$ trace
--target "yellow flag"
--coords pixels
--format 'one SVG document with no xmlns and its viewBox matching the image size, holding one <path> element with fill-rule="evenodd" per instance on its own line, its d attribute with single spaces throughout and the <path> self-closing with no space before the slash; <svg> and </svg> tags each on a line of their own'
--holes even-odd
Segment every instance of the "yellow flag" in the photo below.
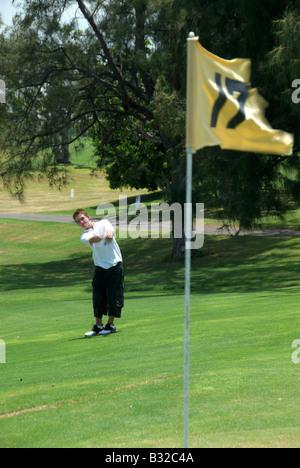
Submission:
<svg viewBox="0 0 300 468">
<path fill-rule="evenodd" d="M 191 148 L 195 151 L 206 146 L 220 145 L 222 149 L 229 149 L 250 152 L 285 155 L 291 155 L 293 151 L 294 138 L 291 134 L 278 130 L 273 129 L 265 118 L 265 110 L 268 104 L 259 94 L 257 89 L 252 89 L 250 83 L 251 61 L 247 59 L 241 59 L 225 60 L 205 50 L 199 43 L 197 37 L 189 37 L 188 42 L 187 110 L 186 133 L 186 146 Z"/>
</svg>

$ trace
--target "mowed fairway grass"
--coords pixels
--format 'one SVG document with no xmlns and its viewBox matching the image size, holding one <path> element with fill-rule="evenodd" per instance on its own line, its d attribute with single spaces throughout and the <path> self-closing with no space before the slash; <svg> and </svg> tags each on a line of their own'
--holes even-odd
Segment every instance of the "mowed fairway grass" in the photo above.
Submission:
<svg viewBox="0 0 300 468">
<path fill-rule="evenodd" d="M 91 283 L 93 268 L 90 250 L 79 243 L 80 229 L 71 224 L 0 220 L 1 255 L 0 338 L 6 345 L 6 364 L 0 364 L 0 447 L 145 447 L 156 448 L 183 447 L 184 263 L 171 258 L 171 241 L 167 239 L 120 239 L 124 259 L 126 276 L 126 304 L 122 319 L 117 322 L 118 333 L 110 336 L 85 339 L 84 334 L 94 324 L 91 303 Z M 300 391 L 300 365 L 292 363 L 292 342 L 300 337 L 299 320 L 300 266 L 300 238 L 236 238 L 207 236 L 202 249 L 193 260 L 192 269 L 190 368 L 190 418 L 189 437 L 190 447 L 300 447 L 299 397 Z"/>
</svg>

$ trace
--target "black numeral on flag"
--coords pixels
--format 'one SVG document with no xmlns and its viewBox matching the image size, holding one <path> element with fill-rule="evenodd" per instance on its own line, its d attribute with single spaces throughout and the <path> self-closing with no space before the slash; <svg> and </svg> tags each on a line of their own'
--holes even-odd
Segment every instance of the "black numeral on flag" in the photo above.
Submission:
<svg viewBox="0 0 300 468">
<path fill-rule="evenodd" d="M 235 92 L 239 93 L 239 97 L 237 99 L 239 105 L 239 109 L 237 113 L 228 123 L 226 128 L 230 129 L 234 129 L 241 123 L 245 120 L 245 104 L 247 99 L 249 95 L 248 88 L 246 84 L 240 81 L 234 80 L 226 77 L 225 84 L 227 90 L 230 95 L 234 95 Z M 217 73 L 215 75 L 215 81 L 217 86 L 219 90 L 219 95 L 217 99 L 214 104 L 211 117 L 211 122 L 210 126 L 214 128 L 216 127 L 220 111 L 227 101 L 227 97 L 221 83 L 221 74 Z"/>
<path fill-rule="evenodd" d="M 215 80 L 216 84 L 218 87 L 219 91 L 219 95 L 216 101 L 215 102 L 212 112 L 211 121 L 211 125 L 209 125 L 213 128 L 216 127 L 219 114 L 227 99 L 226 95 L 222 87 L 221 82 L 221 74 L 217 73 L 215 75 Z"/>
</svg>

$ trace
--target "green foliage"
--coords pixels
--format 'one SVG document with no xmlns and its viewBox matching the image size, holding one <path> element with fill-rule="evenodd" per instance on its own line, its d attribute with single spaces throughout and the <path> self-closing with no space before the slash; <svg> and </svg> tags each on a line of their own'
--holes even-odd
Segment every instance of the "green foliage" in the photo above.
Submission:
<svg viewBox="0 0 300 468">
<path fill-rule="evenodd" d="M 25 5 L 25 16 L 16 18 L 13 27 L 2 34 L 0 66 L 8 87 L 9 108 L 2 110 L 0 173 L 7 187 L 18 196 L 22 196 L 24 179 L 37 169 L 48 174 L 52 183 L 62 184 L 67 180 L 53 157 L 53 148 L 62 148 L 86 134 L 93 137 L 99 166 L 105 168 L 112 187 L 160 188 L 169 202 L 184 201 L 185 179 L 185 106 L 186 84 L 186 37 L 191 30 L 198 34 L 204 47 L 225 58 L 248 57 L 252 59 L 252 84 L 269 103 L 267 117 L 272 126 L 295 134 L 295 152 L 292 158 L 222 152 L 217 148 L 205 149 L 195 157 L 193 190 L 196 198 L 215 208 L 226 223 L 234 222 L 243 227 L 253 226 L 265 213 L 280 217 L 299 203 L 300 186 L 299 137 L 300 118 L 299 107 L 291 101 L 291 82 L 298 77 L 300 49 L 299 36 L 299 4 L 294 0 L 239 1 L 204 0 L 198 3 L 191 0 L 128 0 L 90 1 L 91 16 L 83 0 L 29 0 Z M 86 30 L 76 21 L 79 13 L 86 19 Z"/>
<path fill-rule="evenodd" d="M 199 166 L 201 181 L 199 190 L 208 210 L 212 210 L 214 218 L 222 220 L 225 225 L 230 220 L 232 224 L 247 229 L 255 227 L 266 214 L 275 217 L 281 217 L 292 208 L 292 204 L 284 189 L 285 182 L 289 180 L 289 174 L 284 174 L 280 169 L 281 158 L 268 157 L 249 153 L 240 154 L 232 151 L 212 151 L 206 150 L 204 158 L 196 161 Z M 214 166 L 214 173 L 210 170 Z"/>
<path fill-rule="evenodd" d="M 300 41 L 299 37 L 300 27 L 300 9 L 298 10 L 287 10 L 282 17 L 274 22 L 274 31 L 275 39 L 274 48 L 268 53 L 268 60 L 269 70 L 267 74 L 270 86 L 269 95 L 272 93 L 271 106 L 271 110 L 276 126 L 283 126 L 295 134 L 295 148 L 298 152 L 300 148 L 300 139 L 298 130 L 300 125 L 300 113 L 298 107 L 291 101 L 291 90 L 292 82 L 300 77 Z M 276 80 L 273 79 L 276 75 Z"/>
<path fill-rule="evenodd" d="M 96 129 L 94 141 L 95 154 L 100 158 L 98 163 L 100 167 L 104 166 L 112 189 L 123 188 L 147 189 L 152 192 L 157 189 L 161 180 L 168 177 L 168 171 L 163 159 L 163 153 L 146 139 L 139 139 L 134 133 L 138 126 L 137 122 L 127 120 L 122 127 L 122 120 L 119 127 L 108 130 L 102 126 Z"/>
</svg>

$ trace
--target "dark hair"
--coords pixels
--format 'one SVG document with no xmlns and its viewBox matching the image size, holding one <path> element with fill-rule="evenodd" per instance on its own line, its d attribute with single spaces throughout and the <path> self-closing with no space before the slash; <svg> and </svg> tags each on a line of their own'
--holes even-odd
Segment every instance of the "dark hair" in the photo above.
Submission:
<svg viewBox="0 0 300 468">
<path fill-rule="evenodd" d="M 83 215 L 88 216 L 88 213 L 83 209 L 78 209 L 74 212 L 73 217 L 74 221 L 76 221 L 76 218 L 81 214 L 85 214 Z"/>
</svg>

